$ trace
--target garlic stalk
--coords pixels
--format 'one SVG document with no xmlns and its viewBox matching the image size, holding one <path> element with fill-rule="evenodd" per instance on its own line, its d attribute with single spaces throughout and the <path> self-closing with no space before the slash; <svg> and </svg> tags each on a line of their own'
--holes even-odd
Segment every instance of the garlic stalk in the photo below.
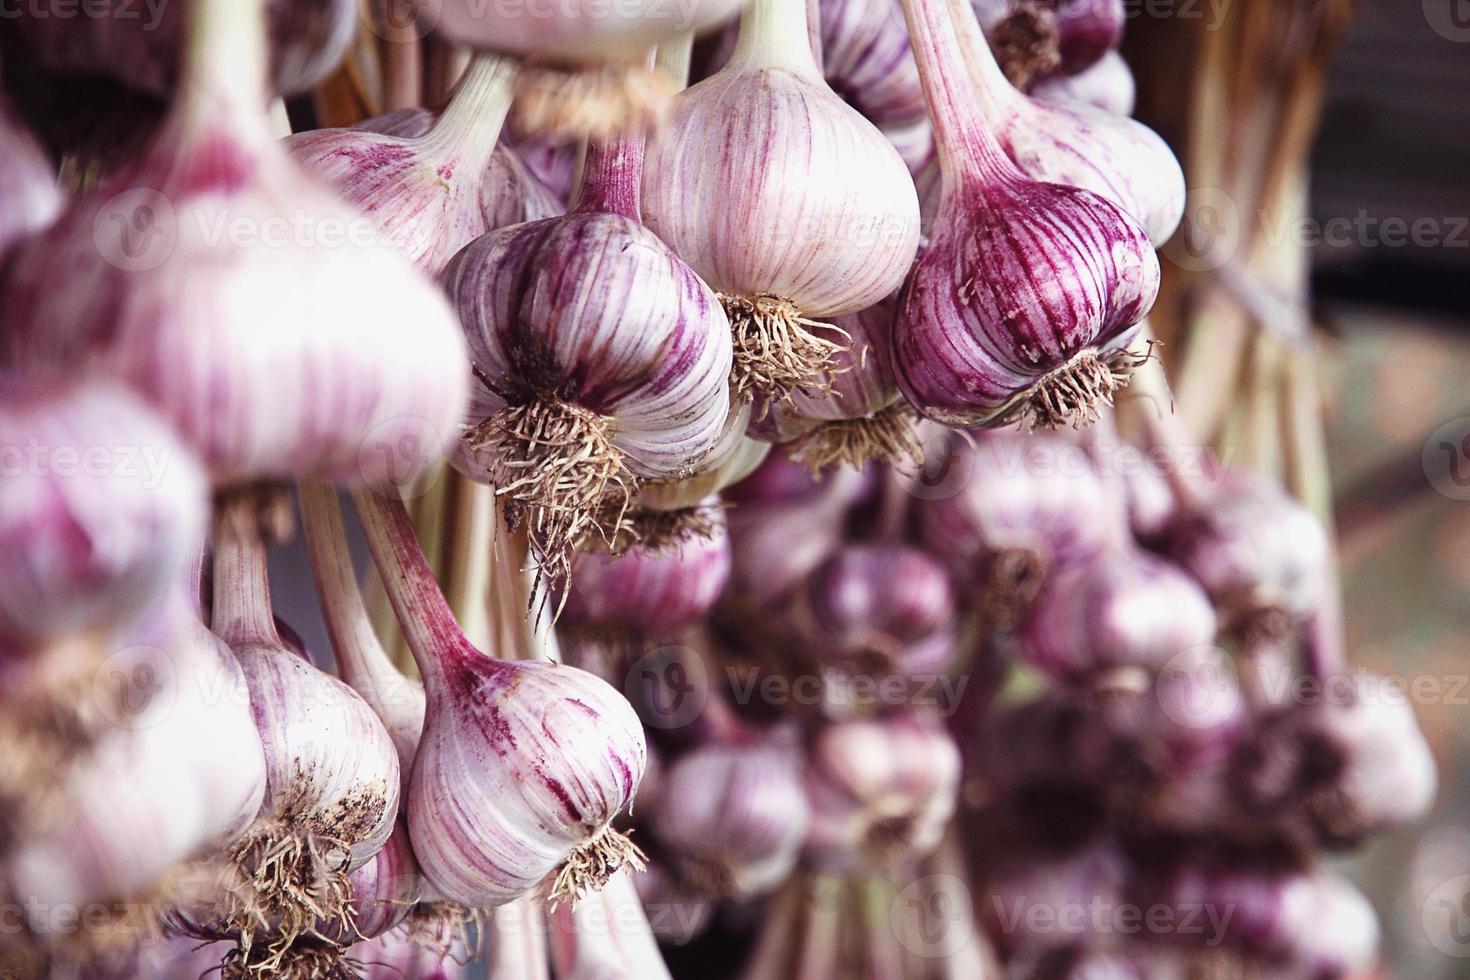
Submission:
<svg viewBox="0 0 1470 980">
<path fill-rule="evenodd" d="M 457 255 L 445 275 L 446 290 L 460 311 L 477 381 L 455 466 L 474 480 L 490 483 L 528 522 L 534 544 L 549 567 L 560 569 L 572 547 L 593 529 L 609 536 L 638 480 L 682 476 L 719 442 L 730 408 L 727 382 L 731 358 L 728 323 L 713 293 L 658 237 L 640 223 L 641 136 L 589 145 L 580 197 L 568 215 L 491 232 Z"/>
<path fill-rule="evenodd" d="M 469 907 L 495 907 L 529 894 L 551 875 L 551 901 L 563 902 L 600 887 L 624 864 L 641 865 L 639 850 L 609 823 L 629 804 L 644 770 L 646 752 L 641 725 L 628 702 L 611 686 L 584 671 L 547 662 L 495 660 L 473 647 L 457 626 L 416 541 L 408 516 L 400 502 L 360 492 L 355 498 L 379 570 L 424 680 L 428 701 L 424 731 L 415 763 L 407 812 L 413 849 L 428 880 L 445 898 Z M 519 576 L 519 569 L 496 567 L 498 577 Z"/>
<path fill-rule="evenodd" d="M 804 385 L 820 385 L 839 344 L 816 336 L 811 329 L 823 318 L 863 309 L 896 290 L 913 260 L 919 237 L 917 194 L 902 161 L 880 132 L 827 86 L 811 52 L 805 4 L 794 0 L 751 0 L 742 16 L 739 39 L 730 62 L 713 76 L 676 97 L 672 118 L 653 140 L 644 179 L 645 215 L 650 228 L 673 247 L 720 295 L 731 317 L 736 351 L 733 384 L 738 394 L 760 393 L 779 398 Z"/>
<path fill-rule="evenodd" d="M 908 279 L 894 335 L 894 361 L 899 383 L 910 403 L 930 419 L 955 427 L 996 426 L 1018 419 L 1034 427 L 1089 421 L 1126 381 L 1141 357 L 1126 349 L 1159 290 L 1159 262 L 1142 230 L 1115 203 L 1081 188 L 1034 181 L 1018 170 L 995 137 L 984 99 L 977 105 L 943 0 L 905 0 L 905 9 L 940 148 L 941 198 L 930 243 Z"/>
<path fill-rule="evenodd" d="M 286 138 L 285 146 L 295 160 L 307 170 L 323 178 L 379 225 L 388 244 L 431 276 L 438 276 L 459 249 L 494 228 L 482 205 L 490 165 L 495 156 L 500 129 L 510 105 L 516 68 L 508 59 L 482 54 L 470 66 L 444 113 L 426 135 L 412 137 L 384 135 L 370 128 L 312 130 Z"/>
<path fill-rule="evenodd" d="M 237 941 L 246 957 L 260 939 L 272 955 L 282 953 L 304 934 L 315 932 L 319 921 L 345 920 L 350 900 L 348 874 L 369 862 L 384 846 L 392 831 L 399 801 L 400 781 L 398 758 L 392 740 L 371 709 L 350 687 L 284 647 L 273 622 L 257 499 L 243 492 L 226 499 L 216 522 L 213 629 L 235 651 L 251 693 L 251 706 L 266 754 L 267 792 L 259 817 L 229 851 L 229 861 L 241 880 L 228 886 L 221 907 L 188 914 Z"/>
<path fill-rule="evenodd" d="M 379 243 L 369 220 L 299 173 L 274 138 L 263 106 L 266 48 L 263 0 L 200 0 L 189 5 L 184 81 L 162 131 L 142 159 L 78 198 L 56 224 L 15 251 L 0 304 L 0 348 L 10 363 L 69 375 L 84 366 L 123 379 L 171 421 L 201 458 L 217 484 L 297 475 L 372 484 L 406 481 L 437 460 L 456 433 L 466 391 L 463 339 L 446 304 L 432 283 Z M 63 272 L 68 289 L 54 286 Z"/>
</svg>

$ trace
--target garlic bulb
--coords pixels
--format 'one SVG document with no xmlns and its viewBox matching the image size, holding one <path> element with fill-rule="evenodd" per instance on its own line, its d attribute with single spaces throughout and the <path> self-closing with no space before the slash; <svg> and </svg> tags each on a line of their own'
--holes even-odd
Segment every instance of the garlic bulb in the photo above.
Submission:
<svg viewBox="0 0 1470 980">
<path fill-rule="evenodd" d="M 1126 15 L 1124 0 L 1047 0 L 1039 3 L 1032 0 L 969 0 L 998 61 L 1013 84 L 1027 91 L 1040 79 L 1070 76 L 1086 70 L 1115 49 L 1121 41 Z"/>
<path fill-rule="evenodd" d="M 266 789 L 266 766 L 244 679 L 230 652 L 193 617 L 181 596 L 170 596 L 141 623 L 118 635 L 118 651 L 107 663 L 108 672 L 127 679 L 131 695 L 111 717 L 90 750 L 48 777 L 46 784 L 30 787 L 27 805 L 36 816 L 9 814 L 11 835 L 1 874 L 7 894 L 28 897 L 40 910 L 140 897 L 178 864 L 228 845 L 255 817 Z"/>
<path fill-rule="evenodd" d="M 896 302 L 890 298 L 864 311 L 835 318 L 831 327 L 813 327 L 813 334 L 842 342 L 842 348 L 830 359 L 830 383 L 820 390 L 794 390 L 784 399 L 760 405 L 767 414 L 766 424 L 780 442 L 789 442 L 788 455 L 817 473 L 837 465 L 860 469 L 871 461 L 896 463 L 905 460 L 916 462 L 922 458 L 914 413 L 902 397 L 893 373 L 890 350 Z"/>
<path fill-rule="evenodd" d="M 1045 79 L 1034 87 L 1030 94 L 1038 100 L 1059 105 L 1088 105 L 1117 116 L 1128 116 L 1133 113 L 1136 99 L 1136 84 L 1131 70 L 1122 56 L 1115 52 L 1110 52 L 1094 65 L 1075 75 L 1064 75 Z"/>
<path fill-rule="evenodd" d="M 635 481 L 683 475 L 719 442 L 730 408 L 728 378 L 731 356 L 728 323 L 712 292 L 660 239 L 639 222 L 640 136 L 589 146 L 580 199 L 568 215 L 506 228 L 480 238 L 455 257 L 444 277 L 447 292 L 460 311 L 477 381 L 455 467 L 473 479 L 492 484 L 529 518 L 533 541 L 546 563 L 555 568 L 582 537 L 625 508 Z"/>
<path fill-rule="evenodd" d="M 519 149 L 506 144 L 503 131 L 500 140 L 496 142 L 485 173 L 480 180 L 480 209 L 484 230 L 491 230 L 527 221 L 533 221 L 563 213 L 565 190 L 554 189 L 546 183 Z M 354 130 L 407 139 L 421 139 L 436 128 L 436 115 L 424 107 L 412 107 L 362 121 L 354 126 Z M 485 125 L 485 120 L 481 117 L 475 125 Z"/>
<path fill-rule="evenodd" d="M 167 3 L 140 6 L 127 0 L 103 0 L 90 4 L 84 16 L 68 16 L 29 4 L 17 9 L 11 24 L 23 44 L 40 65 L 52 71 L 80 75 L 101 75 L 165 99 L 175 92 L 186 72 L 184 67 L 188 10 L 187 5 Z M 270 75 L 273 89 L 286 95 L 306 92 L 327 77 L 348 52 L 357 25 L 358 9 L 352 0 L 266 0 L 270 46 Z"/>
<path fill-rule="evenodd" d="M 348 959 L 362 965 L 361 980 L 461 980 L 466 971 L 463 965 L 453 958 L 440 955 L 437 951 L 424 948 L 405 930 L 400 928 L 373 939 L 360 942 L 349 948 Z"/>
<path fill-rule="evenodd" d="M 638 635 L 673 635 L 703 620 L 722 593 L 729 578 L 731 562 L 729 541 L 724 513 L 716 500 L 708 502 L 705 532 L 657 547 L 639 541 L 616 555 L 602 547 L 580 550 L 573 561 L 571 578 L 561 621 L 570 627 L 582 627 L 595 634 L 605 636 L 608 630 L 626 630 Z"/>
<path fill-rule="evenodd" d="M 384 846 L 367 862 L 348 875 L 350 898 L 346 919 L 318 923 L 314 931 L 320 936 L 343 945 L 350 945 L 359 940 L 379 937 L 403 923 L 414 909 L 425 889 L 412 851 L 406 824 L 399 819 Z"/>
<path fill-rule="evenodd" d="M 644 211 L 649 228 L 673 247 L 722 297 L 731 316 L 736 346 L 734 384 L 738 393 L 758 392 L 780 398 L 802 385 L 818 382 L 838 346 L 809 332 L 817 320 L 869 307 L 896 290 L 916 254 L 919 232 L 917 194 L 900 157 L 881 133 L 827 86 L 809 48 L 805 5 L 787 0 L 751 0 L 742 16 L 739 41 L 729 65 L 676 98 L 672 118 L 651 144 L 644 180 Z"/>
<path fill-rule="evenodd" d="M 599 887 L 625 863 L 641 864 L 638 849 L 608 825 L 630 802 L 644 770 L 646 751 L 641 724 L 629 703 L 609 685 L 588 672 L 543 661 L 496 661 L 473 647 L 456 624 L 414 537 L 408 515 L 399 502 L 359 492 L 356 498 L 376 563 L 424 679 L 428 702 L 424 729 L 415 763 L 407 812 L 413 850 L 428 882 L 446 899 L 472 908 L 500 906 L 528 894 L 552 874 L 551 899 L 559 902 Z"/>
<path fill-rule="evenodd" d="M 1112 548 L 1051 578 L 1033 606 L 1019 636 L 1025 661 L 1054 677 L 1069 679 L 1094 677 L 1114 668 L 1133 666 L 1155 671 L 1183 652 L 1212 643 L 1216 632 L 1215 612 L 1203 590 L 1186 572 L 1169 562 L 1132 546 Z"/>
<path fill-rule="evenodd" d="M 1117 204 L 1142 227 L 1153 244 L 1160 247 L 1177 230 L 1186 203 L 1183 171 L 1171 150 L 1156 133 L 1132 119 L 1075 103 L 1061 105 L 1029 98 L 1016 90 L 1003 74 L 969 7 L 969 0 L 947 0 L 962 56 L 969 72 L 971 89 L 1000 145 L 1023 173 L 1034 180 L 1082 187 Z M 1117 0 L 1077 0 L 1078 5 L 1096 2 L 1113 3 Z"/>
<path fill-rule="evenodd" d="M 708 893 L 721 896 L 750 897 L 774 890 L 792 871 L 807 831 L 808 809 L 800 776 L 799 757 L 777 738 L 743 731 L 726 735 L 681 755 L 664 773 L 661 797 L 653 817 L 653 830 L 660 844 L 668 851 L 685 879 Z"/>
<path fill-rule="evenodd" d="M 1201 488 L 1200 500 L 1182 508 L 1169 531 L 1164 550 L 1199 580 L 1216 604 L 1228 628 L 1278 630 L 1283 625 L 1300 623 L 1320 606 L 1329 590 L 1330 547 L 1322 525 L 1305 506 L 1291 498 L 1277 483 L 1261 476 L 1237 471 L 1223 475 L 1216 484 Z"/>
<path fill-rule="evenodd" d="M 743 480 L 764 462 L 770 450 L 770 444 L 746 437 L 753 408 L 749 401 L 739 401 L 728 415 L 720 436 L 714 447 L 695 465 L 691 474 L 660 480 L 645 481 L 639 487 L 633 505 L 640 510 L 659 512 L 675 512 L 697 507 L 709 497 Z"/>
<path fill-rule="evenodd" d="M 897 0 L 821 0 L 820 9 L 823 72 L 833 90 L 880 128 L 902 127 L 925 119 L 925 103 L 917 68 L 911 54 L 901 8 Z"/>
<path fill-rule="evenodd" d="M 0 377 L 0 616 L 0 637 L 18 643 L 34 643 L 124 627 L 178 582 L 203 539 L 208 490 L 200 467 L 170 429 L 124 388 L 94 379 L 46 382 Z"/>
<path fill-rule="evenodd" d="M 287 137 L 285 146 L 302 168 L 327 180 L 348 200 L 379 224 L 387 243 L 428 274 L 438 276 L 458 250 L 494 228 L 486 209 L 486 188 L 502 122 L 510 105 L 515 68 L 508 60 L 484 54 L 472 63 L 444 114 L 427 134 L 410 137 L 387 135 L 368 127 L 316 130 Z M 411 119 L 393 126 L 411 125 Z"/>
<path fill-rule="evenodd" d="M 401 784 L 400 803 L 405 802 L 425 716 L 426 698 L 421 682 L 404 674 L 388 656 L 373 627 L 361 593 L 347 543 L 340 505 L 334 489 L 318 485 L 301 485 L 298 490 L 306 539 L 323 618 L 336 660 L 337 675 L 367 703 L 387 731 L 398 755 Z"/>
<path fill-rule="evenodd" d="M 229 849 L 230 862 L 242 880 L 226 889 L 223 909 L 199 914 L 212 927 L 237 940 L 246 953 L 262 937 L 273 952 L 287 948 L 301 935 L 315 930 L 317 919 L 344 916 L 350 899 L 348 875 L 370 861 L 383 848 L 393 830 L 400 792 L 399 762 L 392 740 L 369 706 L 348 686 L 282 645 L 271 616 L 264 547 L 254 496 L 242 493 L 227 500 L 216 522 L 213 624 L 216 633 L 231 646 L 243 670 L 266 759 L 267 789 L 261 811 L 247 832 Z"/>
<path fill-rule="evenodd" d="M 806 843 L 807 858 L 821 867 L 843 868 L 860 867 L 875 857 L 922 856 L 937 846 L 956 804 L 960 771 L 959 752 L 941 724 L 917 715 L 845 722 L 822 728 L 811 747 L 807 773 L 807 791 L 812 817 Z"/>
<path fill-rule="evenodd" d="M 1001 425 L 1018 418 L 1032 427 L 1091 421 L 1141 359 L 1126 349 L 1159 290 L 1159 262 L 1141 229 L 1117 205 L 1084 189 L 1034 181 L 1018 171 L 994 136 L 985 97 L 977 107 L 942 0 L 905 0 L 912 36 L 940 146 L 941 197 L 932 235 L 906 286 L 894 335 L 894 361 L 899 383 L 910 403 L 930 419 L 952 426 Z"/>
<path fill-rule="evenodd" d="M 191 5 L 186 79 L 162 133 L 142 160 L 80 197 L 53 227 L 15 252 L 1 310 L 5 352 L 13 363 L 71 374 L 83 365 L 122 378 L 169 419 L 201 457 L 216 483 L 295 475 L 373 483 L 405 481 L 436 460 L 455 435 L 465 399 L 464 346 L 451 312 L 432 284 L 378 244 L 370 222 L 300 175 L 273 138 L 261 102 L 265 42 L 262 0 L 199 0 Z M 70 288 L 54 287 L 61 270 Z"/>
<path fill-rule="evenodd" d="M 941 486 L 919 493 L 914 519 L 920 541 L 950 563 L 955 580 L 978 588 L 994 612 L 1015 615 L 1033 600 L 1046 580 L 1063 567 L 1085 561 L 1102 550 L 1113 519 L 1095 468 L 1084 450 L 1058 437 L 997 431 L 975 437 L 973 448 L 956 437 L 949 440 L 951 473 Z"/>
<path fill-rule="evenodd" d="M 0 257 L 16 241 L 49 225 L 63 209 L 63 199 L 52 168 L 38 144 L 23 128 L 5 99 L 0 96 L 0 154 L 8 163 L 0 174 Z"/>
</svg>

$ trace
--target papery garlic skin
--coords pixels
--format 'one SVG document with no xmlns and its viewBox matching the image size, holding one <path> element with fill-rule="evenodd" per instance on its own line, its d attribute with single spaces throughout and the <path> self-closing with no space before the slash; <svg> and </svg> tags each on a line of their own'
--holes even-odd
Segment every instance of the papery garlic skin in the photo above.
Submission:
<svg viewBox="0 0 1470 980">
<path fill-rule="evenodd" d="M 745 479 L 764 462 L 770 450 L 770 444 L 746 437 L 746 431 L 754 408 L 749 400 L 739 400 L 729 414 L 718 441 L 696 466 L 691 475 L 656 481 L 646 481 L 639 486 L 634 505 L 641 509 L 659 512 L 679 511 L 698 506 L 706 499 Z"/>
<path fill-rule="evenodd" d="M 1136 84 L 1131 70 L 1121 55 L 1114 51 L 1107 54 L 1095 64 L 1078 74 L 1058 76 L 1040 81 L 1030 94 L 1038 100 L 1060 105 L 1079 104 L 1091 106 L 1117 116 L 1131 116 L 1134 110 L 1136 99 Z M 1150 236 L 1161 233 L 1164 226 L 1163 222 Z"/>
<path fill-rule="evenodd" d="M 344 929 L 341 922 L 327 921 L 317 925 L 320 934 L 344 945 L 360 940 L 377 938 L 400 925 L 411 913 L 424 892 L 422 879 L 412 850 L 406 825 L 400 819 L 385 844 L 370 860 L 351 873 L 348 879 L 351 895 L 348 915 L 351 929 Z"/>
<path fill-rule="evenodd" d="M 498 8 L 469 0 L 412 0 L 420 10 L 421 20 L 442 35 L 469 46 L 524 56 L 537 56 L 553 62 L 594 63 L 638 61 L 650 48 L 682 31 L 700 31 L 726 20 L 740 8 L 742 0 L 700 0 L 683 8 L 672 8 L 653 0 L 638 0 L 611 8 L 591 0 L 569 0 L 552 10 L 529 7 Z"/>
<path fill-rule="evenodd" d="M 64 201 L 51 167 L 39 145 L 22 127 L 7 101 L 0 97 L 0 157 L 8 161 L 0 174 L 0 257 L 16 241 L 47 226 L 61 213 Z"/>
<path fill-rule="evenodd" d="M 918 197 L 902 160 L 879 131 L 827 87 L 811 56 L 804 31 L 767 42 L 763 19 L 788 16 L 792 12 L 756 10 L 771 0 L 759 0 L 745 13 L 748 22 L 729 65 L 676 98 L 671 119 L 651 142 L 644 178 L 644 208 L 647 225 L 669 244 L 719 293 L 737 297 L 775 296 L 791 302 L 807 317 L 829 317 L 869 307 L 897 289 L 918 247 Z"/>
<path fill-rule="evenodd" d="M 53 776 L 44 818 L 33 825 L 21 821 L 14 829 L 17 837 L 5 859 L 4 879 L 9 894 L 24 896 L 49 909 L 138 896 L 181 861 L 208 855 L 227 844 L 255 818 L 266 790 L 266 766 L 244 679 L 230 652 L 192 617 L 182 599 L 175 596 L 153 612 L 148 622 L 118 636 L 118 650 L 103 669 L 134 684 L 142 678 L 150 685 L 146 701 L 127 699 L 99 734 L 93 748 Z"/>
<path fill-rule="evenodd" d="M 1054 677 L 1076 679 L 1097 676 L 1113 668 L 1136 667 L 1151 671 L 1160 669 L 1181 653 L 1214 642 L 1217 624 L 1214 610 L 1206 594 L 1186 572 L 1165 560 L 1133 548 L 1106 550 L 1089 562 L 1066 569 L 1051 579 L 1032 607 L 1021 632 L 1021 649 L 1026 662 Z"/>
<path fill-rule="evenodd" d="M 219 484 L 264 477 L 305 476 L 372 484 L 406 481 L 436 460 L 455 437 L 466 394 L 463 338 L 447 305 L 433 285 L 378 242 L 372 223 L 298 171 L 275 142 L 255 94 L 261 91 L 259 6 L 240 0 L 235 4 L 198 6 L 200 43 L 191 53 L 189 80 L 158 139 L 142 160 L 77 199 L 56 224 L 15 252 L 3 293 L 4 358 L 14 365 L 72 374 L 82 365 L 122 379 L 173 423 Z M 72 287 L 55 289 L 59 269 Z"/>
<path fill-rule="evenodd" d="M 631 802 L 644 768 L 646 752 L 642 726 L 629 703 L 607 683 L 585 671 L 549 663 L 497 662 L 471 649 L 450 654 L 443 663 L 442 679 L 429 681 L 430 704 L 407 807 L 411 838 L 424 875 L 445 898 L 469 907 L 495 907 L 527 894 L 567 860 L 573 850 L 607 831 L 608 823 Z"/>
<path fill-rule="evenodd" d="M 875 124 L 885 129 L 921 121 L 925 119 L 925 103 L 917 69 L 910 51 L 902 11 L 897 0 L 821 0 L 820 9 L 823 72 L 832 89 Z"/>
<path fill-rule="evenodd" d="M 66 635 L 121 629 L 180 580 L 204 536 L 209 491 L 201 467 L 170 428 L 126 389 L 100 379 L 34 381 L 0 378 L 0 637 L 19 643 L 42 642 Z"/>
<path fill-rule="evenodd" d="M 790 747 L 775 740 L 753 741 L 741 736 L 713 741 L 681 755 L 663 774 L 662 794 L 652 820 L 655 835 L 687 877 L 717 895 L 748 897 L 771 891 L 792 872 L 807 831 L 808 807 L 800 777 L 799 758 Z"/>
</svg>

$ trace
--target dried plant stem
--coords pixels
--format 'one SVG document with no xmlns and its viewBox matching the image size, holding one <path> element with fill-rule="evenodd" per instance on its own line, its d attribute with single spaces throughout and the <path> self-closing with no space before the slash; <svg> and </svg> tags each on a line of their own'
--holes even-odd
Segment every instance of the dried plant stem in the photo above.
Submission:
<svg viewBox="0 0 1470 980">
<path fill-rule="evenodd" d="M 547 65 L 524 65 L 518 77 L 509 123 L 514 132 L 554 140 L 567 140 L 587 137 L 605 139 L 627 132 L 647 132 L 658 128 L 668 116 L 672 99 L 680 87 L 667 74 L 641 66 L 607 66 L 579 71 L 569 71 Z"/>
<path fill-rule="evenodd" d="M 494 935 L 489 951 L 488 976 L 501 980 L 547 980 L 549 973 L 547 942 L 547 925 L 544 913 L 540 905 L 528 898 L 524 898 L 491 911 L 489 926 Z"/>
<path fill-rule="evenodd" d="M 734 359 L 731 378 L 734 393 L 739 396 L 759 394 L 772 398 L 784 398 L 799 388 L 820 392 L 829 388 L 833 357 L 844 349 L 841 344 L 816 335 L 813 330 L 841 332 L 835 326 L 805 317 L 791 301 L 769 294 L 747 297 L 719 294 L 730 321 L 734 343 Z"/>
</svg>

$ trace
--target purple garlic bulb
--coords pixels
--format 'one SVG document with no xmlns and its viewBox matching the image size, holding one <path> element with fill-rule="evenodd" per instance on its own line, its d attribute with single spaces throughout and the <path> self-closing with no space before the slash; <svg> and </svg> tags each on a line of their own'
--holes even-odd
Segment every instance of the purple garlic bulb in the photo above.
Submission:
<svg viewBox="0 0 1470 980">
<path fill-rule="evenodd" d="M 976 0 L 973 5 L 998 60 L 1005 68 L 1007 76 L 1018 88 L 1029 89 L 1036 80 L 1058 75 L 1069 76 L 1086 70 L 1119 46 L 1123 32 L 1126 12 L 1123 0 L 1020 0 L 1009 4 L 1004 0 Z"/>
<path fill-rule="evenodd" d="M 1075 105 L 1090 106 L 1116 116 L 1130 116 L 1134 111 L 1136 96 L 1136 84 L 1131 70 L 1121 55 L 1111 50 L 1095 64 L 1077 74 L 1049 77 L 1039 82 L 1030 92 L 1035 99 L 1056 105 Z"/>
<path fill-rule="evenodd" d="M 1127 213 L 1111 201 L 1079 187 L 1035 181 L 1018 170 L 996 138 L 994 121 L 973 100 L 973 88 L 941 0 L 919 0 L 909 6 L 911 30 L 940 147 L 941 198 L 930 241 L 906 284 L 894 337 L 894 364 L 904 396 L 925 416 L 952 427 L 995 426 L 1019 419 L 1033 427 L 1088 422 L 1125 382 L 1139 358 L 1127 350 L 1139 323 L 1152 305 L 1159 286 L 1159 263 L 1145 234 Z"/>
<path fill-rule="evenodd" d="M 201 467 L 169 427 L 123 387 L 98 379 L 47 382 L 0 377 L 0 613 L 0 639 L 23 645 L 122 628 L 179 582 L 203 541 L 209 492 Z"/>
<path fill-rule="evenodd" d="M 1226 473 L 1217 484 L 1208 487 L 1196 505 L 1184 508 L 1170 528 L 1163 549 L 1200 581 L 1220 611 L 1224 625 L 1234 629 L 1279 629 L 1282 624 L 1299 624 L 1321 606 L 1329 586 L 1330 554 L 1326 533 L 1316 517 L 1269 478 L 1242 472 Z"/>
<path fill-rule="evenodd" d="M 682 476 L 719 442 L 730 410 L 728 379 L 732 355 L 728 322 L 715 295 L 659 238 L 639 222 L 640 138 L 626 138 L 611 144 L 594 143 L 589 150 L 581 199 L 568 215 L 501 229 L 478 239 L 454 258 L 445 275 L 445 288 L 460 312 L 477 381 L 455 465 L 471 478 L 496 485 L 513 507 L 528 515 L 534 544 L 554 567 L 611 509 L 613 517 L 627 505 L 635 480 Z"/>
<path fill-rule="evenodd" d="M 0 258 L 4 255 L 12 243 L 49 225 L 62 212 L 63 200 L 52 166 L 37 143 L 23 128 L 5 99 L 0 96 L 0 157 L 8 161 L 0 174 Z"/>
<path fill-rule="evenodd" d="M 657 547 L 637 542 L 617 555 L 602 547 L 584 548 L 573 559 L 572 574 L 561 622 L 567 625 L 598 631 L 614 628 L 640 635 L 672 635 L 703 620 L 720 596 L 731 574 L 731 553 L 724 513 L 715 500 L 708 509 L 708 534 L 696 534 Z"/>
<path fill-rule="evenodd" d="M 464 340 L 444 299 L 430 281 L 376 242 L 369 221 L 295 168 L 271 133 L 263 98 L 265 44 L 262 0 L 204 0 L 186 5 L 192 23 L 186 77 L 162 131 L 142 159 L 78 198 L 55 225 L 14 251 L 0 302 L 0 345 L 7 360 L 30 370 L 72 374 L 82 367 L 122 379 L 169 420 L 201 458 L 216 484 L 295 476 L 373 484 L 405 482 L 438 459 L 457 433 L 467 390 Z"/>
<path fill-rule="evenodd" d="M 806 842 L 806 857 L 822 867 L 845 868 L 868 865 L 874 858 L 920 857 L 936 847 L 955 808 L 960 774 L 960 754 L 947 732 L 936 722 L 916 715 L 885 719 L 844 722 L 821 728 L 810 748 L 807 771 L 807 792 L 812 818 Z"/>
<path fill-rule="evenodd" d="M 1113 520 L 1095 467 L 1085 450 L 1058 437 L 1039 434 L 1025 436 L 1010 432 L 991 432 L 975 436 L 973 446 L 950 438 L 950 471 L 940 486 L 925 488 L 915 506 L 915 524 L 920 542 L 948 562 L 961 590 L 978 590 L 999 611 L 1018 612 L 1035 597 L 1048 577 L 1068 566 L 1087 562 L 1101 551 Z"/>
<path fill-rule="evenodd" d="M 1168 561 L 1128 545 L 1105 551 L 1052 577 L 1032 607 L 1020 634 L 1021 652 L 1028 663 L 1057 679 L 1076 680 L 1097 676 L 1115 668 L 1134 667 L 1156 672 L 1181 653 L 1213 642 L 1217 626 L 1214 610 L 1206 594 L 1189 575 Z"/>
<path fill-rule="evenodd" d="M 820 9 L 823 72 L 832 89 L 876 125 L 885 129 L 909 124 L 925 119 L 925 102 L 917 68 L 910 50 L 901 5 L 897 0 L 821 0 Z"/>
<path fill-rule="evenodd" d="M 800 755 L 779 739 L 742 732 L 704 744 L 678 757 L 665 771 L 661 797 L 653 818 L 653 832 L 684 878 L 712 895 L 746 897 L 770 892 L 791 874 L 807 831 L 808 808 L 800 773 Z"/>
<path fill-rule="evenodd" d="M 900 675 L 932 678 L 947 668 L 956 645 L 956 605 L 945 567 L 924 551 L 902 545 L 875 544 L 844 546 L 814 572 L 800 590 L 793 610 L 788 614 L 790 630 L 819 663 L 834 664 L 874 676 Z"/>
</svg>

